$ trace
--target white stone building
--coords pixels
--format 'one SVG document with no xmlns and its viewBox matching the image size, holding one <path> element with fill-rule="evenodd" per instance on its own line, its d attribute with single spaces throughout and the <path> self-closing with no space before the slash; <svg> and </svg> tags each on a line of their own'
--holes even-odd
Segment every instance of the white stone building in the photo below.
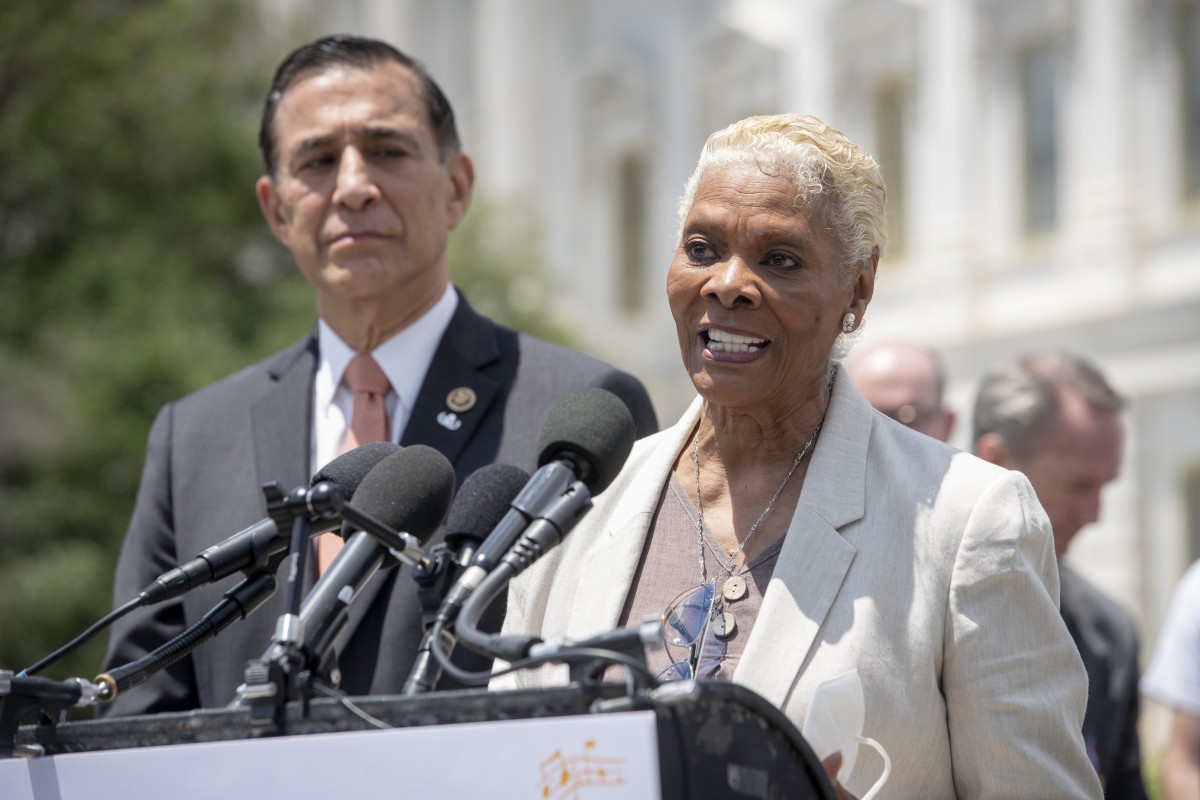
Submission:
<svg viewBox="0 0 1200 800">
<path fill-rule="evenodd" d="M 1174 582 L 1200 551 L 1200 0 L 346 0 L 335 7 L 315 0 L 272 0 L 266 5 L 283 20 L 300 21 L 309 33 L 348 30 L 384 38 L 427 62 L 459 112 L 465 144 L 476 160 L 482 197 L 529 205 L 541 225 L 544 266 L 555 277 L 547 307 L 574 327 L 582 347 L 638 374 L 650 385 L 663 422 L 672 422 L 690 400 L 662 287 L 675 235 L 674 203 L 708 133 L 751 113 L 815 112 L 878 156 L 888 181 L 892 247 L 880 266 L 876 297 L 867 315 L 867 337 L 900 336 L 936 345 L 945 355 L 960 419 L 958 445 L 968 447 L 970 407 L 978 376 L 994 361 L 1028 348 L 1065 347 L 1093 356 L 1131 401 L 1126 469 L 1106 495 L 1102 521 L 1080 535 L 1070 560 L 1132 610 L 1142 627 L 1144 659 L 1154 643 Z M 1151 708 L 1145 720 L 1147 752 L 1161 744 L 1161 713 Z"/>
</svg>

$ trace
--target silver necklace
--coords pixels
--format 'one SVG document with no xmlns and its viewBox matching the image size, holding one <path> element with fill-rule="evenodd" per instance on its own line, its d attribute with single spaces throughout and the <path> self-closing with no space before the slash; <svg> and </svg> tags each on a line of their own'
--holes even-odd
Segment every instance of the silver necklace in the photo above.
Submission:
<svg viewBox="0 0 1200 800">
<path fill-rule="evenodd" d="M 748 589 L 745 579 L 738 574 L 734 574 L 735 560 L 755 533 L 792 477 L 797 468 L 813 445 L 822 425 L 823 420 L 816 427 L 794 460 L 783 480 L 765 507 L 729 559 L 727 563 L 714 551 L 721 569 L 711 580 L 715 583 L 726 572 L 730 576 L 722 585 L 720 598 L 733 602 L 746 596 Z M 701 583 L 707 582 L 703 535 L 703 514 L 700 484 L 699 457 L 699 423 L 695 435 L 693 451 L 697 502 L 697 529 Z M 723 609 L 723 604 L 719 598 L 712 619 L 716 635 L 723 638 L 732 635 L 736 628 L 736 620 L 731 612 Z"/>
</svg>

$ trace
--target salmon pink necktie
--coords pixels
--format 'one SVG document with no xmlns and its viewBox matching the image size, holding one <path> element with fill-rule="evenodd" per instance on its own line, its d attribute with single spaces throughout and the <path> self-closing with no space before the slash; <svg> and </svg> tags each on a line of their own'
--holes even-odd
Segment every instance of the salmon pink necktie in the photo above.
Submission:
<svg viewBox="0 0 1200 800">
<path fill-rule="evenodd" d="M 350 426 L 346 433 L 341 451 L 345 453 L 363 444 L 390 440 L 390 429 L 385 402 L 386 396 L 391 387 L 388 379 L 378 364 L 370 355 L 358 354 L 350 362 L 345 372 L 344 379 L 353 396 Z M 343 546 L 343 541 L 339 533 L 326 533 L 317 537 L 317 556 L 318 574 L 322 574 Z"/>
</svg>

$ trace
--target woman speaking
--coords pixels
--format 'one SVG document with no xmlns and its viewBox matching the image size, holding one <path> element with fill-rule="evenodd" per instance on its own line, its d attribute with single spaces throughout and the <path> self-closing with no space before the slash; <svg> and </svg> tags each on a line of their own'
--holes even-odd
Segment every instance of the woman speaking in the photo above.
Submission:
<svg viewBox="0 0 1200 800">
<path fill-rule="evenodd" d="M 878 741 L 890 756 L 892 773 L 879 797 L 1099 797 L 1101 790 L 1079 734 L 1087 695 L 1084 669 L 1057 610 L 1058 575 L 1049 523 L 1026 479 L 926 437 L 872 410 L 845 376 L 839 361 L 868 309 L 884 244 L 884 187 L 877 164 L 849 138 L 812 117 L 784 115 L 748 118 L 710 136 L 679 204 L 680 234 L 666 284 L 683 362 L 699 396 L 676 426 L 637 443 L 623 470 L 564 544 L 516 580 L 510 590 L 506 632 L 580 639 L 652 616 L 663 617 L 669 647 L 649 654 L 651 671 L 665 678 L 719 677 L 747 686 L 780 707 L 800 727 L 818 684 L 856 670 L 866 699 L 864 734 Z M 878 779 L 882 761 L 865 750 L 838 789 L 860 795 Z M 512 674 L 503 685 L 528 687 L 566 682 L 566 666 Z"/>
</svg>

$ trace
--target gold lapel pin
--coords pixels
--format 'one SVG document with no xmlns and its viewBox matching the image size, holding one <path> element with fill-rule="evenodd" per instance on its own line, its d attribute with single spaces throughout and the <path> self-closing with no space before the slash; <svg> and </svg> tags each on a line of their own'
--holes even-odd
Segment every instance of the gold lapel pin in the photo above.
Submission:
<svg viewBox="0 0 1200 800">
<path fill-rule="evenodd" d="M 459 387 L 452 390 L 448 395 L 446 399 L 447 407 L 452 411 L 458 413 L 466 412 L 475 406 L 477 401 L 477 396 L 475 391 L 469 387 Z"/>
</svg>

